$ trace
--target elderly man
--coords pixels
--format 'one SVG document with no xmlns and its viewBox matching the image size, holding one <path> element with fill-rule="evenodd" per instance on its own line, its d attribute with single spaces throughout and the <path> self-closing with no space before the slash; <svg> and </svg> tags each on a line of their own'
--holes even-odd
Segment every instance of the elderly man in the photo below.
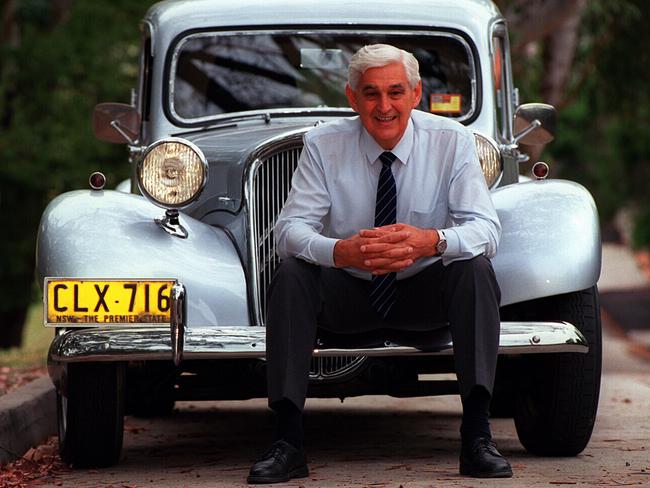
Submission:
<svg viewBox="0 0 650 488">
<path fill-rule="evenodd" d="M 317 326 L 336 332 L 351 333 L 377 328 L 406 328 L 415 323 L 449 323 L 454 345 L 454 358 L 463 407 L 461 434 L 460 474 L 478 477 L 512 477 L 511 467 L 492 442 L 488 414 L 496 364 L 500 326 L 499 309 L 500 293 L 489 258 L 495 254 L 501 230 L 476 154 L 473 135 L 459 123 L 417 110 L 422 94 L 418 63 L 413 55 L 390 45 L 366 45 L 351 57 L 346 95 L 357 116 L 323 124 L 306 134 L 301 158 L 292 182 L 292 190 L 275 226 L 275 235 L 282 260 L 269 290 L 267 314 L 267 359 L 269 406 L 276 413 L 277 425 L 273 446 L 250 470 L 248 483 L 274 483 L 309 475 L 303 447 L 302 413 L 307 390 L 309 369 Z"/>
</svg>

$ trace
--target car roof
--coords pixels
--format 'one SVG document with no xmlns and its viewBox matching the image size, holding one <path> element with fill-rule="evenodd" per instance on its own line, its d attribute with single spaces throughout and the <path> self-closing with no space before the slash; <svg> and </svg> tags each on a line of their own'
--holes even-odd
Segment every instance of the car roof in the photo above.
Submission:
<svg viewBox="0 0 650 488">
<path fill-rule="evenodd" d="M 298 26 L 312 25 L 321 27 L 330 25 L 340 27 L 360 25 L 384 27 L 397 26 L 418 27 L 455 28 L 474 34 L 482 34 L 493 20 L 501 17 L 499 10 L 491 0 L 402 0 L 398 2 L 394 0 L 353 1 L 348 0 L 239 0 L 230 2 L 209 0 L 168 0 L 152 5 L 144 19 L 151 27 L 169 39 L 185 31 L 227 27 Z"/>
</svg>

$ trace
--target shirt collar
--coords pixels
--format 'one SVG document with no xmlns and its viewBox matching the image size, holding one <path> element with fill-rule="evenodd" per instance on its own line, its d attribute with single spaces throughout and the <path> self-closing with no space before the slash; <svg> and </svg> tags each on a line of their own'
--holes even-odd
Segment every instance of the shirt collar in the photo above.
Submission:
<svg viewBox="0 0 650 488">
<path fill-rule="evenodd" d="M 413 145 L 414 132 L 412 119 L 410 117 L 409 119 L 406 130 L 398 143 L 391 151 L 403 165 L 407 164 L 410 155 L 412 151 Z M 362 149 L 367 159 L 368 163 L 373 164 L 385 150 L 381 147 L 361 124 L 361 133 Z"/>
</svg>

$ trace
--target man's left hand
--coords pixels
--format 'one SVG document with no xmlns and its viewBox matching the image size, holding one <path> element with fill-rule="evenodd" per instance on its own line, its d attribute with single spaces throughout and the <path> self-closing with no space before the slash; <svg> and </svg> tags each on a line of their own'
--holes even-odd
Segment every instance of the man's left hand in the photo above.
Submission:
<svg viewBox="0 0 650 488">
<path fill-rule="evenodd" d="M 398 223 L 380 227 L 361 230 L 359 234 L 362 238 L 378 239 L 392 233 L 399 232 L 405 233 L 409 236 L 397 243 L 380 242 L 361 245 L 361 251 L 366 257 L 364 264 L 372 269 L 372 273 L 376 275 L 385 274 L 391 272 L 388 268 L 396 259 L 393 255 L 398 244 L 402 251 L 406 245 L 410 249 L 410 253 L 406 255 L 400 251 L 399 261 L 408 259 L 414 261 L 422 257 L 433 256 L 436 252 L 435 247 L 439 239 L 437 231 L 433 229 L 423 229 L 406 224 Z"/>
</svg>

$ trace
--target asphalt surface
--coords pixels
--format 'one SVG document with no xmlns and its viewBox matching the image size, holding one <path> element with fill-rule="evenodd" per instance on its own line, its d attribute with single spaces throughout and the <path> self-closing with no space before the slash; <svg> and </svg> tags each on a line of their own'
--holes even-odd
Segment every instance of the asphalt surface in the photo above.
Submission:
<svg viewBox="0 0 650 488">
<path fill-rule="evenodd" d="M 650 351 L 650 287 L 647 279 L 639 269 L 631 252 L 622 245 L 607 243 L 603 247 L 603 270 L 599 284 L 606 324 L 619 338 L 617 343 L 629 350 L 628 338 L 636 341 L 636 350 Z M 56 418 L 53 389 L 47 378 L 42 378 L 0 398 L 0 464 L 8 462 L 56 432 Z M 375 415 L 390 421 L 392 402 L 399 402 L 395 407 L 400 411 L 405 407 L 399 403 L 404 401 L 391 399 L 376 402 L 378 406 L 388 401 L 388 413 L 384 414 L 371 410 L 372 423 L 376 422 Z M 453 412 L 458 409 L 457 400 L 434 400 Z M 193 422 L 192 418 L 200 414 L 191 407 L 189 413 L 184 415 L 178 426 Z M 351 427 L 357 424 L 356 413 L 342 419 Z M 243 410 L 263 408 L 253 402 L 247 402 Z M 238 406 L 242 402 L 231 402 L 232 407 L 217 407 L 227 411 Z M 320 415 L 326 419 L 328 410 L 326 401 L 324 409 Z M 224 436 L 215 431 L 212 434 L 222 441 Z M 247 413 L 243 413 L 244 425 L 250 420 Z M 190 429 L 183 437 L 197 434 Z M 355 405 L 355 401 L 346 401 L 346 405 Z M 635 369 L 643 370 L 644 366 L 635 365 Z M 161 455 L 165 457 L 165 449 L 161 447 Z M 230 442 L 238 442 L 236 435 Z M 645 479 L 650 486 L 650 475 Z M 250 462 L 247 457 L 243 464 Z M 128 440 L 125 446 L 128 453 Z M 234 435 L 231 431 L 226 437 Z M 359 415 L 363 416 L 363 407 Z M 455 459 L 449 462 L 455 465 Z M 567 484 L 576 484 L 569 480 Z M 506 450 L 512 449 L 506 445 Z M 418 416 L 417 410 L 413 415 Z"/>
</svg>

